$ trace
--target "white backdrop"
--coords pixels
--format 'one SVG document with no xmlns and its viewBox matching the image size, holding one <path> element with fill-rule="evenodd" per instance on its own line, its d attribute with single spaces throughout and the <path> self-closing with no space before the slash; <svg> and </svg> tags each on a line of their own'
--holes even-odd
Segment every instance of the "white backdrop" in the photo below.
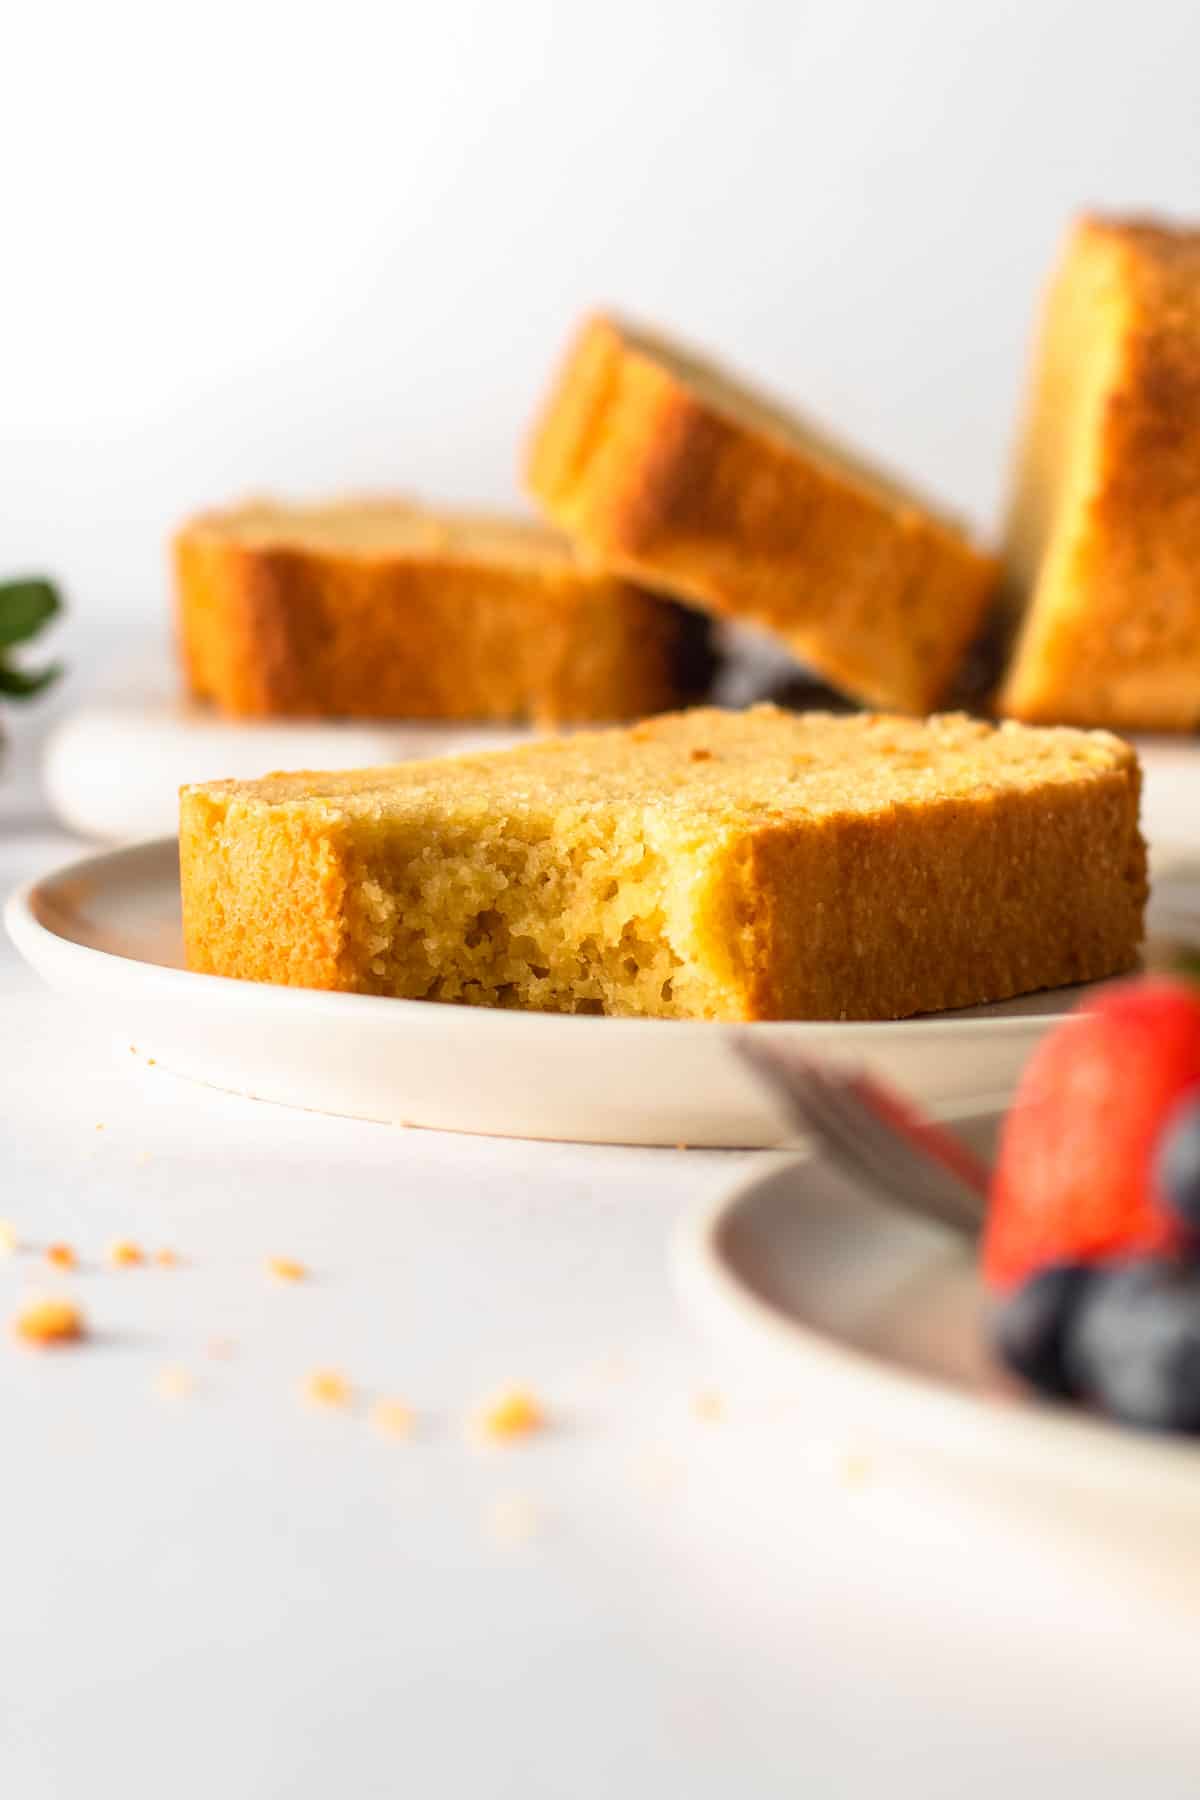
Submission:
<svg viewBox="0 0 1200 1800">
<path fill-rule="evenodd" d="M 1200 212 L 1200 7 L 1154 0 L 825 0 L 813 5 L 718 0 L 508 0 L 430 0 L 420 6 L 130 0 L 71 6 L 41 0 L 6 14 L 0 188 L 4 218 L 0 350 L 0 570 L 48 566 L 68 582 L 76 616 L 158 617 L 163 604 L 162 539 L 181 512 L 255 488 L 395 487 L 463 499 L 506 500 L 515 495 L 515 445 L 574 314 L 600 300 L 675 327 L 781 389 L 986 524 L 996 513 L 1033 298 L 1068 213 L 1083 203 Z"/>
</svg>

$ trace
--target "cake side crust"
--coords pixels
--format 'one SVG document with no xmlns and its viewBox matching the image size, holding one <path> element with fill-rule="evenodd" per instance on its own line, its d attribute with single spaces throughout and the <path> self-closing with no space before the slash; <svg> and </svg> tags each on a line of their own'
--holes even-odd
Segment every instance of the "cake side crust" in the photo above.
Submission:
<svg viewBox="0 0 1200 1800">
<path fill-rule="evenodd" d="M 1132 730 L 1190 730 L 1200 723 L 1200 496 L 1195 475 L 1200 432 L 1200 235 L 1138 222 L 1082 220 L 1068 246 L 1067 257 L 1106 263 L 1120 295 L 1119 340 L 1110 354 L 1111 372 L 1095 422 L 1086 491 L 1068 496 L 1051 526 L 1025 620 L 998 702 L 1001 710 L 1031 722 L 1079 722 Z M 1085 341 L 1077 350 L 1081 361 L 1095 353 Z"/>
<path fill-rule="evenodd" d="M 1031 992 L 1114 976 L 1132 969 L 1138 960 L 1147 890 L 1145 852 L 1138 825 L 1139 779 L 1135 763 L 1079 785 L 942 802 L 880 820 L 841 817 L 808 834 L 766 830 L 755 840 L 754 887 L 767 911 L 747 1009 L 752 1018 L 888 1019 L 998 1002 Z"/>
<path fill-rule="evenodd" d="M 507 568 L 438 555 L 349 557 L 328 549 L 257 547 L 186 528 L 175 541 L 178 633 L 190 690 L 234 716 L 411 718 L 508 721 L 531 718 L 542 724 L 604 722 L 665 710 L 702 694 L 712 670 L 707 622 L 673 603 L 564 559 Z"/>
<path fill-rule="evenodd" d="M 867 479 L 730 416 L 624 337 L 617 325 L 601 317 L 586 326 L 571 352 L 531 439 L 526 468 L 528 487 L 553 519 L 605 565 L 729 617 L 747 619 L 773 632 L 836 684 L 871 702 L 925 712 L 943 693 L 978 627 L 995 580 L 996 563 L 975 550 L 961 533 L 899 493 L 883 493 Z"/>
<path fill-rule="evenodd" d="M 181 790 L 179 851 L 183 934 L 187 965 L 192 971 L 305 988 L 341 991 L 352 984 L 346 956 L 348 884 L 344 830 L 314 810 L 283 815 L 248 806 L 217 787 L 190 786 Z"/>
</svg>

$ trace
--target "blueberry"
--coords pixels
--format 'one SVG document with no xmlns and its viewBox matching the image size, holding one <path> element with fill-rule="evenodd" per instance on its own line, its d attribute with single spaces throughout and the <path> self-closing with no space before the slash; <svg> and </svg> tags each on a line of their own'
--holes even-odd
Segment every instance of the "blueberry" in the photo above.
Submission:
<svg viewBox="0 0 1200 1800">
<path fill-rule="evenodd" d="M 1087 1265 L 1060 1262 L 1042 1269 L 1005 1297 L 996 1310 L 992 1326 L 993 1343 L 1000 1356 L 1014 1372 L 1043 1392 L 1056 1397 L 1069 1397 L 1073 1391 L 1063 1360 L 1068 1329 L 1091 1275 Z"/>
<path fill-rule="evenodd" d="M 1154 1171 L 1157 1188 L 1168 1206 L 1189 1231 L 1200 1233 L 1200 1096 L 1192 1096 L 1178 1106 L 1168 1120 L 1158 1146 Z"/>
<path fill-rule="evenodd" d="M 1092 1276 L 1066 1335 L 1064 1362 L 1067 1378 L 1074 1390 L 1119 1420 L 1142 1427 L 1182 1431 L 1200 1431 L 1200 1268 L 1166 1257 L 1150 1256 L 1107 1265 Z"/>
</svg>

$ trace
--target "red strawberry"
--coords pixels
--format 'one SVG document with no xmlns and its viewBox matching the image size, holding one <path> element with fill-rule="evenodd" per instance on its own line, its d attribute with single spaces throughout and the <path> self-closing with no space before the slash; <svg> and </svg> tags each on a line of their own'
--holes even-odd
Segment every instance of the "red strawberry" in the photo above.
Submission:
<svg viewBox="0 0 1200 1800">
<path fill-rule="evenodd" d="M 1185 1091 L 1200 1088 L 1200 986 L 1160 977 L 1126 981 L 1105 989 L 1044 1039 L 1027 1065 L 1003 1129 L 983 1246 L 983 1270 L 988 1283 L 1005 1289 L 1047 1263 L 1102 1260 L 1113 1255 L 1172 1249 L 1181 1235 L 1154 1191 L 1153 1162 L 1161 1125 Z"/>
</svg>

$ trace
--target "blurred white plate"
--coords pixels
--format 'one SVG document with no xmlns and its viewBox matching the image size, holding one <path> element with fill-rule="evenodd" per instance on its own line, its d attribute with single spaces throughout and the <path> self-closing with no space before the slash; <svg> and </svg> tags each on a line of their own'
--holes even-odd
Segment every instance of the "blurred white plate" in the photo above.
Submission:
<svg viewBox="0 0 1200 1800">
<path fill-rule="evenodd" d="M 43 784 L 54 813 L 70 829 L 109 842 L 128 842 L 175 831 L 180 785 L 219 778 L 254 779 L 275 769 L 346 769 L 502 746 L 531 739 L 537 733 L 526 727 L 409 721 L 231 720 L 182 696 L 178 670 L 163 646 L 114 666 L 89 684 L 89 698 L 50 732 L 43 756 Z M 1154 856 L 1196 848 L 1200 787 L 1200 740 L 1162 737 L 1135 739 L 1143 767 L 1142 826 Z M 760 638 L 748 652 L 745 631 L 717 686 L 720 703 L 737 705 L 762 696 L 773 673 L 795 672 L 795 663 Z"/>
<path fill-rule="evenodd" d="M 1192 1515 L 1200 1500 L 1200 1443 L 1138 1433 L 1035 1398 L 1006 1377 L 987 1352 L 983 1300 L 972 1243 L 951 1230 L 910 1217 L 864 1195 L 817 1157 L 781 1157 L 681 1225 L 673 1245 L 673 1273 L 684 1305 L 703 1329 L 742 1359 L 786 1384 L 807 1438 L 824 1435 L 838 1444 L 897 1447 L 941 1457 L 945 1465 L 1052 1484 L 1058 1493 L 1169 1506 L 1182 1501 Z M 990 1149 L 995 1119 L 967 1131 L 980 1149 Z"/>
<path fill-rule="evenodd" d="M 176 843 L 166 839 L 86 858 L 15 893 L 5 911 L 9 931 L 22 955 L 48 980 L 168 1069 L 217 1087 L 327 1113 L 488 1134 L 601 1142 L 706 1146 L 778 1146 L 791 1138 L 729 1049 L 727 1029 L 717 1024 L 524 1013 L 275 987 L 194 974 L 183 969 Z M 1080 997 L 1075 987 L 976 1009 L 893 1023 L 785 1023 L 747 1028 L 801 1042 L 817 1053 L 848 1056 L 905 1086 L 947 1116 L 1004 1102 L 1032 1046 Z M 1200 877 L 1183 875 L 1156 883 L 1156 902 L 1169 929 L 1182 933 L 1200 917 Z"/>
<path fill-rule="evenodd" d="M 232 720 L 187 699 L 180 691 L 179 675 L 162 656 L 149 655 L 111 673 L 95 687 L 86 703 L 55 726 L 46 743 L 41 771 L 48 800 L 61 823 L 85 836 L 118 843 L 174 832 L 178 822 L 178 789 L 186 783 L 222 778 L 255 779 L 273 770 L 307 768 L 337 770 L 504 747 L 532 738 L 536 733 L 523 727 L 448 722 L 309 720 Z"/>
</svg>

